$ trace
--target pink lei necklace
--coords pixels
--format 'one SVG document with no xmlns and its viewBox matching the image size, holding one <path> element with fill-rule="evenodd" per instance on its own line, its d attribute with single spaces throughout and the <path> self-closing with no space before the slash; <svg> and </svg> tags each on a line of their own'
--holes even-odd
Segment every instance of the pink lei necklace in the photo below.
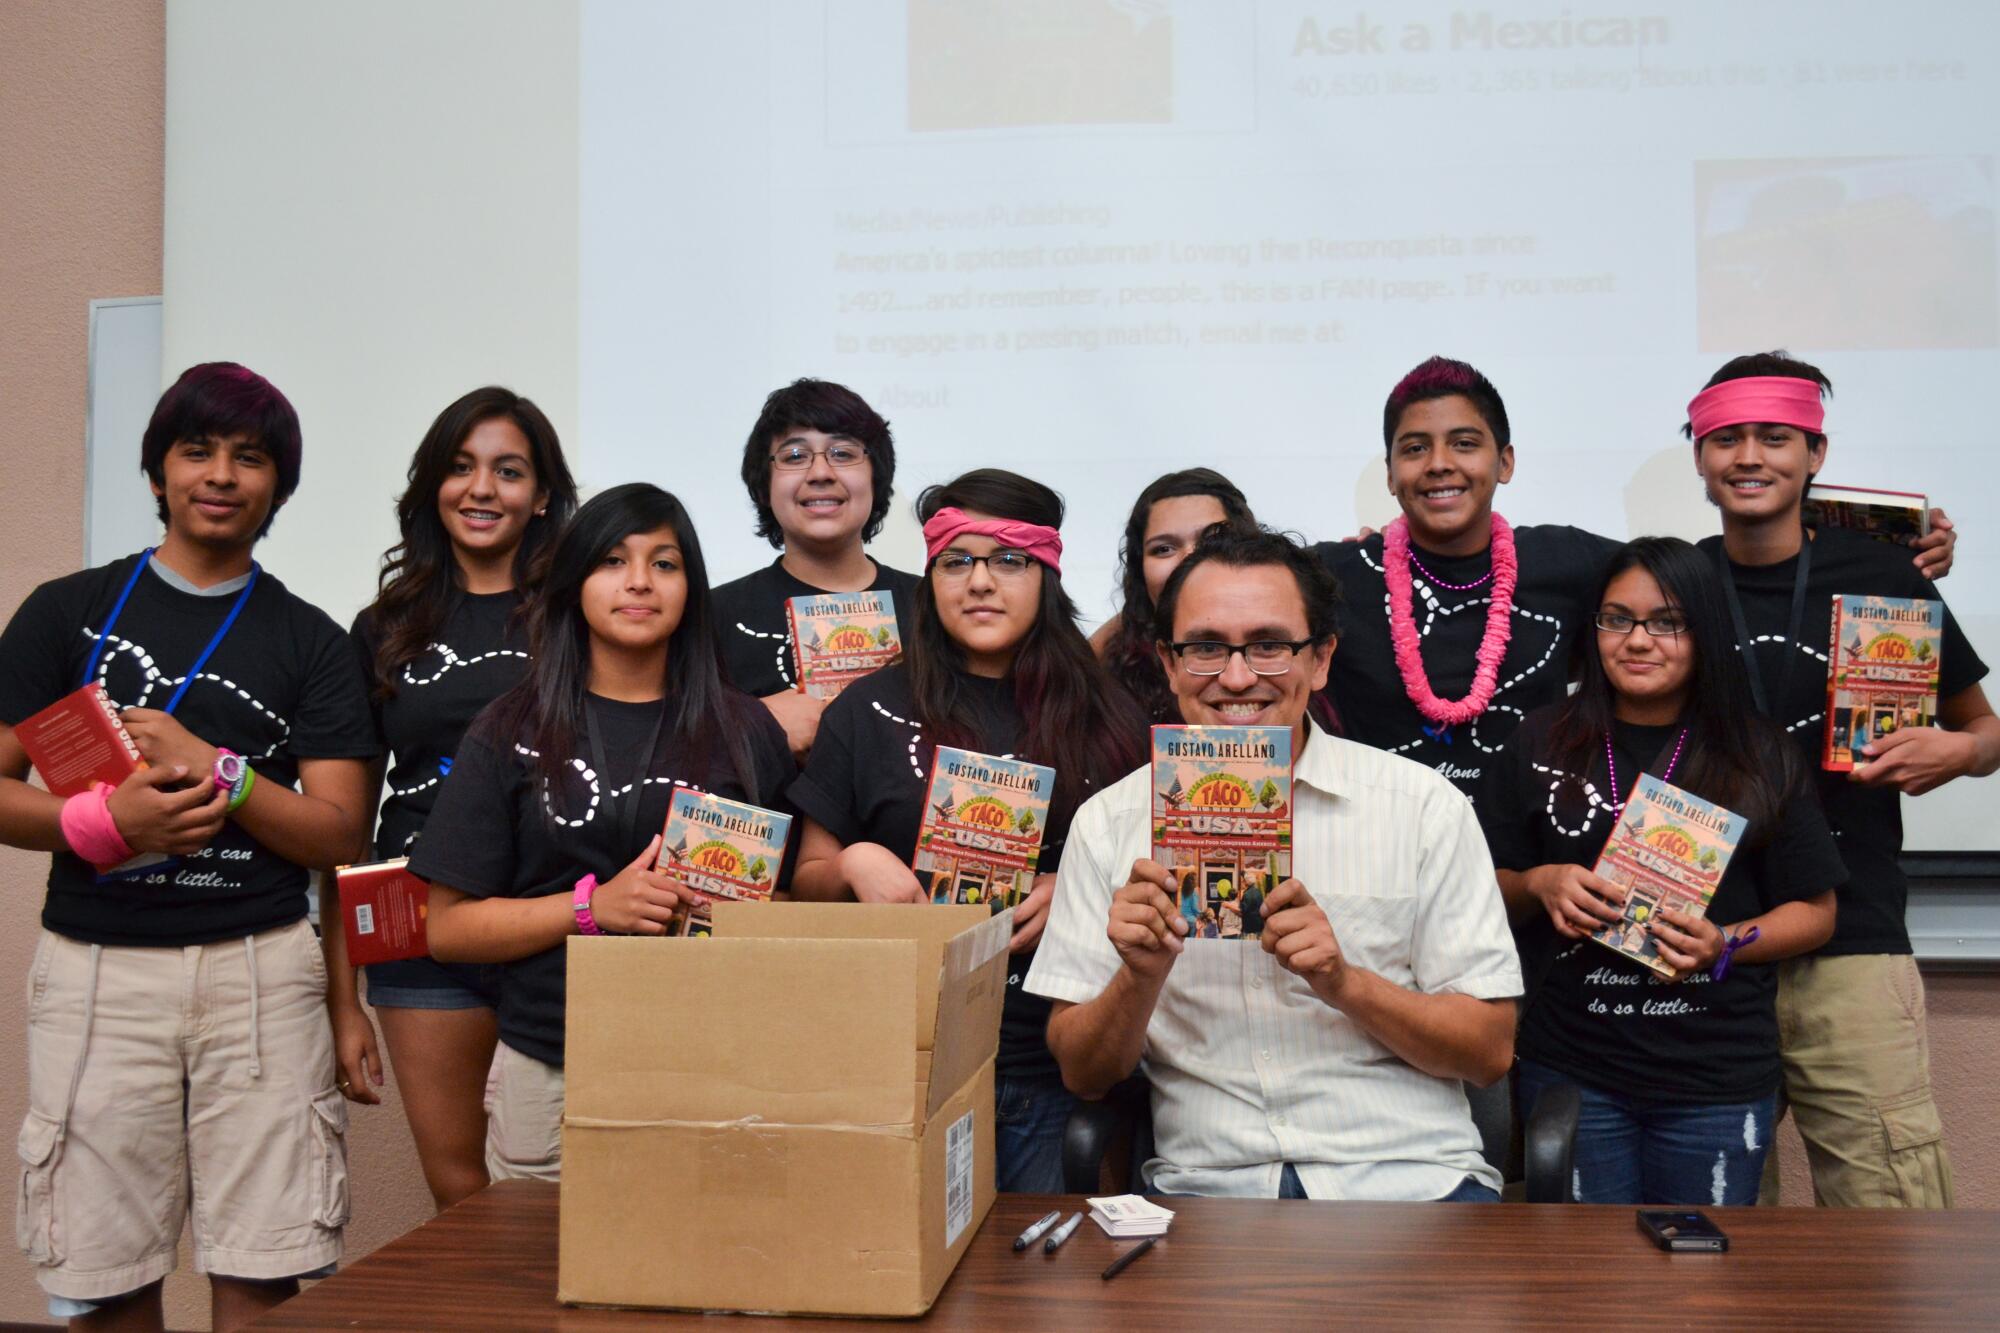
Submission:
<svg viewBox="0 0 2000 1333">
<path fill-rule="evenodd" d="M 1458 701 L 1441 700 L 1430 688 L 1420 653 L 1420 637 L 1415 624 L 1412 605 L 1411 550 L 1407 518 L 1399 517 L 1384 529 L 1384 576 L 1389 591 L 1392 647 L 1407 695 L 1422 715 L 1441 728 L 1472 721 L 1486 711 L 1496 691 L 1500 666 L 1511 634 L 1511 612 L 1519 575 L 1512 528 L 1498 513 L 1491 515 L 1490 543 L 1493 586 L 1483 637 L 1476 655 L 1477 666 L 1469 695 Z"/>
</svg>

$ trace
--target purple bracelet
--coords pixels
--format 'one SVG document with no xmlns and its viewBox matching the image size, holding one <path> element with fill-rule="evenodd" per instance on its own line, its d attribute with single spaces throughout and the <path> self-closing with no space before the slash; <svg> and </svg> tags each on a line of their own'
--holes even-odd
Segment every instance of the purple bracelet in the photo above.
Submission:
<svg viewBox="0 0 2000 1333">
<path fill-rule="evenodd" d="M 1714 981 L 1720 982 L 1726 977 L 1734 953 L 1740 948 L 1755 942 L 1761 936 L 1761 927 L 1753 926 L 1748 933 L 1740 937 L 1732 936 L 1727 938 L 1722 952 L 1713 966 L 1711 976 Z"/>
</svg>

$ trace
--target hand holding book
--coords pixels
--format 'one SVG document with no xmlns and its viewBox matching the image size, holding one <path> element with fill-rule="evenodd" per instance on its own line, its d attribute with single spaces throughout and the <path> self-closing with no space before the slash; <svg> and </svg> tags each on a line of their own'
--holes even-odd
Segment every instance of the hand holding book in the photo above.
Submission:
<svg viewBox="0 0 2000 1333">
<path fill-rule="evenodd" d="M 1621 919 L 1626 890 L 1584 866 L 1573 864 L 1546 864 L 1534 868 L 1524 874 L 1525 884 L 1544 907 L 1556 932 L 1565 939 L 1579 940 Z"/>
<path fill-rule="evenodd" d="M 599 884 L 590 898 L 591 914 L 600 928 L 612 934 L 665 935 L 686 890 L 678 882 L 654 869 L 662 839 L 656 834 L 641 854 L 610 880 Z"/>
<path fill-rule="evenodd" d="M 1347 980 L 1348 968 L 1331 922 L 1305 886 L 1298 879 L 1287 878 L 1264 900 L 1262 928 L 1257 937 L 1264 950 L 1273 956 L 1283 967 L 1306 981 L 1321 998 L 1331 1004 Z"/>
<path fill-rule="evenodd" d="M 1673 972 L 1660 976 L 1663 982 L 1677 982 L 1692 974 L 1709 972 L 1722 952 L 1727 940 L 1721 930 L 1706 917 L 1672 907 L 1661 907 L 1649 924 L 1658 958 L 1671 966 Z"/>
<path fill-rule="evenodd" d="M 220 831 L 226 818 L 229 792 L 216 786 L 211 771 L 204 771 L 199 781 L 175 791 L 170 789 L 189 780 L 189 770 L 177 764 L 135 770 L 110 795 L 107 806 L 121 836 L 134 852 L 186 856 L 200 852 Z"/>
<path fill-rule="evenodd" d="M 1933 726 L 1913 726 L 1892 732 L 1868 743 L 1861 752 L 1865 759 L 1850 770 L 1849 779 L 1862 785 L 1892 787 L 1907 795 L 1919 796 L 1975 770 L 1979 760 L 1978 742 L 1965 732 L 1944 730 Z"/>
<path fill-rule="evenodd" d="M 1113 894 L 1107 933 L 1123 964 L 1142 980 L 1162 982 L 1176 959 L 1183 951 L 1189 926 L 1172 893 L 1173 879 L 1168 869 L 1152 859 L 1141 858 L 1134 863 L 1130 881 Z"/>
<path fill-rule="evenodd" d="M 869 903 L 928 903 L 929 898 L 911 866 L 885 847 L 872 843 L 857 843 L 843 848 L 838 859 L 840 875 L 858 901 Z"/>
</svg>

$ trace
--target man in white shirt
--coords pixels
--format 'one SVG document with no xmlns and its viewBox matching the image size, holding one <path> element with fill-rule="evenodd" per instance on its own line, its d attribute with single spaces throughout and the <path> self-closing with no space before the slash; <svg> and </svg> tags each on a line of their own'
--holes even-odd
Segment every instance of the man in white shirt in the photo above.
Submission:
<svg viewBox="0 0 2000 1333">
<path fill-rule="evenodd" d="M 1151 859 L 1151 772 L 1143 768 L 1083 804 L 1072 825 L 1042 946 L 1024 985 L 1056 1002 L 1048 1034 L 1067 1086 L 1085 1098 L 1099 1098 L 1143 1062 L 1152 1085 L 1157 1158 L 1148 1166 L 1150 1188 L 1171 1193 L 1382 1200 L 1496 1200 L 1500 1176 L 1484 1159 L 1460 1081 L 1489 1085 L 1509 1071 L 1521 975 L 1487 850 L 1470 804 L 1442 777 L 1417 763 L 1327 735 L 1307 718 L 1307 701 L 1326 681 L 1339 605 L 1338 583 L 1304 549 L 1280 534 L 1211 534 L 1173 575 L 1158 601 L 1159 621 L 1173 636 L 1160 650 L 1185 721 L 1194 725 L 1291 726 L 1294 738 L 1293 877 L 1268 893 L 1260 940 L 1191 940 L 1167 870 Z"/>
</svg>

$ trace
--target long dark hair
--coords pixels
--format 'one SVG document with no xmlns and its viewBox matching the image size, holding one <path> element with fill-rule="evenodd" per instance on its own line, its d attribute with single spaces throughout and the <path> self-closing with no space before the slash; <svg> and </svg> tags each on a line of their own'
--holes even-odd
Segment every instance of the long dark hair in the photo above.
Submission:
<svg viewBox="0 0 2000 1333">
<path fill-rule="evenodd" d="M 396 504 L 401 540 L 386 553 L 371 614 L 377 643 L 374 689 L 381 698 L 394 694 L 393 671 L 423 654 L 449 612 L 459 581 L 451 540 L 438 513 L 438 496 L 467 437 L 488 420 L 505 419 L 519 427 L 529 444 L 537 485 L 548 495 L 544 513 L 530 517 L 512 562 L 516 588 L 528 588 L 536 562 L 577 507 L 577 491 L 552 423 L 533 402 L 503 387 L 489 386 L 468 392 L 441 411 L 423 437 L 409 465 L 406 488 Z"/>
<path fill-rule="evenodd" d="M 1179 721 L 1178 707 L 1154 645 L 1160 637 L 1153 601 L 1145 585 L 1143 544 L 1151 510 L 1160 500 L 1204 496 L 1217 500 L 1224 512 L 1223 525 L 1254 532 L 1256 523 L 1243 492 L 1223 475 L 1204 466 L 1163 474 L 1140 492 L 1128 517 L 1120 549 L 1119 576 L 1122 597 L 1117 630 L 1105 647 L 1103 661 L 1114 677 L 1130 691 L 1148 717 L 1156 721 Z"/>
<path fill-rule="evenodd" d="M 1037 619 L 1017 647 L 1010 672 L 1016 704 L 1024 724 L 1017 755 L 1056 770 L 1051 819 L 1066 818 L 1089 793 L 1119 779 L 1143 763 L 1147 753 L 1146 722 L 1137 705 L 1097 659 L 1076 623 L 1076 608 L 1055 571 L 1043 567 Z M 964 686 L 964 652 L 941 623 L 928 567 L 918 595 L 913 644 L 906 655 L 917 711 L 927 737 L 941 745 L 976 745 L 977 720 Z M 922 522 L 949 505 L 1001 518 L 1060 527 L 1066 510 L 1061 495 L 1040 483 L 1006 470 L 979 469 L 922 492 L 915 507 Z"/>
<path fill-rule="evenodd" d="M 1594 614 L 1612 581 L 1629 569 L 1643 569 L 1684 617 L 1695 660 L 1682 716 L 1689 739 L 1673 783 L 1743 815 L 1750 821 L 1749 842 L 1758 845 L 1768 839 L 1779 812 L 1805 777 L 1796 752 L 1755 709 L 1744 665 L 1736 646 L 1719 579 L 1712 562 L 1689 543 L 1672 537 L 1643 537 L 1628 543 L 1612 557 L 1590 605 Z M 1561 707 L 1548 736 L 1549 763 L 1580 783 L 1600 753 L 1613 720 L 1615 701 L 1594 628 L 1587 627 L 1579 639 L 1580 685 Z"/>
<path fill-rule="evenodd" d="M 526 677 L 480 718 L 497 744 L 519 743 L 538 752 L 536 767 L 549 792 L 555 793 L 582 732 L 590 663 L 589 630 L 581 605 L 582 585 L 617 545 L 632 534 L 670 529 L 680 550 L 687 588 L 680 619 L 669 641 L 664 683 L 667 732 L 696 773 L 718 746 L 725 753 L 745 791 L 756 792 L 742 706 L 751 701 L 723 684 L 705 563 L 692 521 L 678 498 L 650 483 L 628 483 L 600 493 L 583 506 L 559 535 L 525 611 L 532 658 Z"/>
</svg>

